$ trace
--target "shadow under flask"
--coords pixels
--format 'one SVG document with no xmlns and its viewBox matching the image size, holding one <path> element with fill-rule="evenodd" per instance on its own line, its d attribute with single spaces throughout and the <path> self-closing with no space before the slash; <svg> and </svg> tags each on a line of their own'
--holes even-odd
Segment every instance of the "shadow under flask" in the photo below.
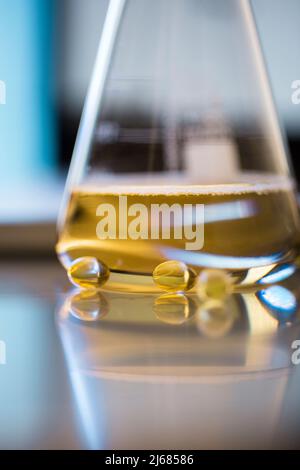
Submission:
<svg viewBox="0 0 300 470">
<path fill-rule="evenodd" d="M 168 261 L 177 263 L 178 270 L 187 265 L 196 275 L 206 268 L 220 269 L 229 274 L 240 284 L 253 284 L 294 264 L 298 234 L 298 214 L 294 186 L 283 136 L 275 109 L 250 2 L 246 0 L 121 0 L 111 0 L 81 121 L 58 223 L 59 238 L 56 249 L 63 266 L 77 276 L 79 285 L 85 287 L 101 284 L 110 289 L 137 291 L 155 290 L 152 273 L 160 264 Z"/>
</svg>

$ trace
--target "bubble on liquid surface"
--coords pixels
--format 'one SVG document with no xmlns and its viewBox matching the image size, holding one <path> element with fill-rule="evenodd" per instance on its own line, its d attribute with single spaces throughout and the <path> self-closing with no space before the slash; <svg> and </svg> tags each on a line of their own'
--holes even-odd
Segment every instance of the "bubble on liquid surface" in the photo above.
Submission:
<svg viewBox="0 0 300 470">
<path fill-rule="evenodd" d="M 103 318 L 107 314 L 109 309 L 108 304 L 105 298 L 99 293 L 94 291 L 90 291 L 86 290 L 78 293 L 72 296 L 70 300 L 69 309 L 70 313 L 76 318 L 82 321 L 91 322 L 97 321 Z"/>
<path fill-rule="evenodd" d="M 153 272 L 153 279 L 156 285 L 163 290 L 170 292 L 174 292 L 187 291 L 191 289 L 195 284 L 196 276 L 195 272 L 191 269 L 184 263 L 179 261 L 167 261 L 158 265 Z"/>
<path fill-rule="evenodd" d="M 187 321 L 194 315 L 196 311 L 196 307 L 194 302 L 183 294 L 175 293 L 170 293 L 159 296 L 155 301 L 154 305 L 153 310 L 157 318 L 161 321 L 168 324 L 175 325 L 180 325 Z"/>
<path fill-rule="evenodd" d="M 200 274 L 197 281 L 197 292 L 200 298 L 204 300 L 209 299 L 223 300 L 232 292 L 233 284 L 231 279 L 229 275 L 224 271 L 212 269 L 204 269 Z"/>
<path fill-rule="evenodd" d="M 71 265 L 68 270 L 68 276 L 70 281 L 75 285 L 85 289 L 98 288 L 105 284 L 109 277 L 109 269 L 105 264 L 93 257 L 83 257 L 75 259 Z"/>
<path fill-rule="evenodd" d="M 211 300 L 206 301 L 198 310 L 196 316 L 197 322 L 197 326 L 200 332 L 206 336 L 210 338 L 220 338 L 226 336 L 231 330 L 238 316 L 236 305 L 231 302 L 223 302 L 219 300 Z"/>
</svg>

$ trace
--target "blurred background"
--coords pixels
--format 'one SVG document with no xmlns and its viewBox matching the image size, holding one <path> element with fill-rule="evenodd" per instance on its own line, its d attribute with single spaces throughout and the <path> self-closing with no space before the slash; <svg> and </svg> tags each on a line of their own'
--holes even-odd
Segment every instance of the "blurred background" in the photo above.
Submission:
<svg viewBox="0 0 300 470">
<path fill-rule="evenodd" d="M 5 254 L 16 253 L 22 232 L 22 249 L 27 246 L 30 251 L 33 245 L 36 252 L 43 251 L 55 242 L 55 220 L 87 90 L 109 0 L 15 0 L 0 0 L 0 81 L 2 98 L 0 102 L 0 149 L 2 178 L 0 188 L 0 250 Z M 253 5 L 279 114 L 286 132 L 297 179 L 300 183 L 300 164 L 297 158 L 300 146 L 300 106 L 292 103 L 292 83 L 300 78 L 300 0 L 253 0 Z"/>
</svg>

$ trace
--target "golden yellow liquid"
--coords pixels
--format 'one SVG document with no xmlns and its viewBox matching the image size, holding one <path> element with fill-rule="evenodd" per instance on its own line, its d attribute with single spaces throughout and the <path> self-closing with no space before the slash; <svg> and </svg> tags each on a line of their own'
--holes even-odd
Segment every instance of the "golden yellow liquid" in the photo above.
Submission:
<svg viewBox="0 0 300 470">
<path fill-rule="evenodd" d="M 75 188 L 70 197 L 66 215 L 59 237 L 57 248 L 58 255 L 66 269 L 75 258 L 93 256 L 105 263 L 111 271 L 119 276 L 129 274 L 134 275 L 129 283 L 136 284 L 144 276 L 150 276 L 157 265 L 169 259 L 178 259 L 185 262 L 198 272 L 204 267 L 223 268 L 235 272 L 246 273 L 253 268 L 262 273 L 264 266 L 273 266 L 293 257 L 298 235 L 298 219 L 296 203 L 291 182 L 287 180 L 267 179 L 258 183 L 245 183 L 211 186 L 184 186 L 168 187 L 150 186 L 98 187 L 94 185 Z M 172 226 L 170 239 L 151 239 L 151 204 L 204 204 L 204 245 L 200 251 L 189 251 L 185 249 L 186 239 L 175 239 L 172 235 Z M 126 195 L 128 208 L 131 204 L 141 203 L 149 209 L 149 236 L 147 240 L 117 239 L 100 240 L 95 231 L 100 218 L 96 214 L 97 207 L 101 204 L 111 204 L 119 215 L 119 195 Z M 128 223 L 135 218 L 128 216 Z M 119 229 L 117 216 L 117 235 Z"/>
</svg>

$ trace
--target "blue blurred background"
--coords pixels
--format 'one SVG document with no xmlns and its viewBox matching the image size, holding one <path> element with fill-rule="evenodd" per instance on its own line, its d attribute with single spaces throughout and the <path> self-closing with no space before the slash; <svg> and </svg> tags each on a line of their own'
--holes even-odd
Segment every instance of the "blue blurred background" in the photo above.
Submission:
<svg viewBox="0 0 300 470">
<path fill-rule="evenodd" d="M 109 0 L 0 0 L 0 83 L 6 87 L 6 103 L 0 104 L 0 143 L 1 173 L 0 224 L 33 221 L 51 221 L 55 219 L 66 173 L 72 152 L 82 108 Z M 294 80 L 300 79 L 300 0 L 252 0 L 271 78 L 277 106 L 289 139 L 290 148 L 298 180 L 300 180 L 300 165 L 297 158 L 300 146 L 300 105 L 293 105 L 291 99 L 291 85 Z"/>
</svg>

